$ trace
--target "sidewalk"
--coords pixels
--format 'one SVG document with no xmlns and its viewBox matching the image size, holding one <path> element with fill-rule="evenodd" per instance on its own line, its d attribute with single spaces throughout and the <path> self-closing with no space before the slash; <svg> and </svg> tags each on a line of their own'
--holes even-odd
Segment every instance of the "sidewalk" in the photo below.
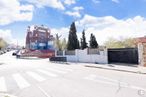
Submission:
<svg viewBox="0 0 146 97">
<path fill-rule="evenodd" d="M 126 72 L 137 73 L 142 74 L 146 74 L 146 67 L 139 66 L 135 67 L 122 65 L 112 64 L 86 64 L 85 67 L 97 68 L 104 69 L 113 70 Z"/>
</svg>

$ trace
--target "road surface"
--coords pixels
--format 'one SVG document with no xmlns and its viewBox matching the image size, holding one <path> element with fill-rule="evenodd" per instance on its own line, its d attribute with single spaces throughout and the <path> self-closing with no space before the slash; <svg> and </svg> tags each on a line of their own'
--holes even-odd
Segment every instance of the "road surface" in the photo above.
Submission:
<svg viewBox="0 0 146 97">
<path fill-rule="evenodd" d="M 142 74 L 138 74 L 125 72 L 116 71 L 93 68 L 85 67 L 86 63 L 70 63 L 66 64 L 60 63 L 53 63 L 49 62 L 49 59 L 39 59 L 33 58 L 17 59 L 16 57 L 12 56 L 12 52 L 9 52 L 3 55 L 0 55 L 0 93 L 6 93 L 17 96 L 18 97 L 146 97 L 146 75 Z"/>
</svg>

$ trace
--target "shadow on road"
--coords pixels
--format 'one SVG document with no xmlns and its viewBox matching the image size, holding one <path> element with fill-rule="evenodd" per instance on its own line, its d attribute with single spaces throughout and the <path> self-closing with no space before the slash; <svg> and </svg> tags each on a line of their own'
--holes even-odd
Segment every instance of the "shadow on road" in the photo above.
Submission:
<svg viewBox="0 0 146 97">
<path fill-rule="evenodd" d="M 43 58 L 36 58 L 28 57 L 30 58 L 26 57 L 22 57 L 24 58 L 16 58 L 18 59 L 31 60 L 41 60 Z"/>
</svg>

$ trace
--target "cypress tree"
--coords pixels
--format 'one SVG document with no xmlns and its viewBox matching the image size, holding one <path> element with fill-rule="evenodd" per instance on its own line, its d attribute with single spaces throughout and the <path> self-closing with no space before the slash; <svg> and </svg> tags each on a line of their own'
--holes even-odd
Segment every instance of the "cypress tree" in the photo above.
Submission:
<svg viewBox="0 0 146 97">
<path fill-rule="evenodd" d="M 98 44 L 96 40 L 96 37 L 91 33 L 89 44 L 90 44 L 90 48 L 98 48 Z"/>
<path fill-rule="evenodd" d="M 69 35 L 68 40 L 67 48 L 68 50 L 72 50 L 79 49 L 80 48 L 78 39 L 76 33 L 76 29 L 75 22 L 73 22 L 70 27 Z"/>
<path fill-rule="evenodd" d="M 81 44 L 81 49 L 83 49 L 87 48 L 87 46 L 85 34 L 85 30 L 84 29 L 82 33 Z"/>
</svg>

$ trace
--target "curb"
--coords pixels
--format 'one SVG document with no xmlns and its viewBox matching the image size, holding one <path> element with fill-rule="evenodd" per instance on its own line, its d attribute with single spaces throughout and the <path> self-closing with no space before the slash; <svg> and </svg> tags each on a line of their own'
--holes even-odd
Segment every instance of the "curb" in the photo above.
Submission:
<svg viewBox="0 0 146 97">
<path fill-rule="evenodd" d="M 124 72 L 134 73 L 139 74 L 146 74 L 146 73 L 144 73 L 140 71 L 131 71 L 119 69 L 109 68 L 104 67 L 94 66 L 85 65 L 85 67 L 96 68 L 103 69 L 112 70 Z"/>
</svg>

